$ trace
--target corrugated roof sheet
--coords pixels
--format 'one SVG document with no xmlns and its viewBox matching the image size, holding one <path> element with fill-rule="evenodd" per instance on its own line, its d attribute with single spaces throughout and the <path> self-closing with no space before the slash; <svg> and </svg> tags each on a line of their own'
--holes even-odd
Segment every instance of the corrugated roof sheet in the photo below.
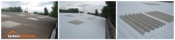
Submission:
<svg viewBox="0 0 175 40">
<path fill-rule="evenodd" d="M 118 38 L 121 39 L 133 39 L 138 38 L 136 39 L 147 38 L 154 38 L 152 39 L 161 38 L 173 38 L 173 34 L 174 36 L 173 31 L 174 33 L 173 28 L 173 22 L 174 24 L 173 18 L 174 14 L 173 16 L 173 5 L 174 5 L 173 3 L 157 2 L 141 2 L 137 1 L 133 2 L 135 1 L 129 2 L 119 1 L 117 7 L 118 5 L 118 20 L 117 18 L 118 22 Z"/>
</svg>

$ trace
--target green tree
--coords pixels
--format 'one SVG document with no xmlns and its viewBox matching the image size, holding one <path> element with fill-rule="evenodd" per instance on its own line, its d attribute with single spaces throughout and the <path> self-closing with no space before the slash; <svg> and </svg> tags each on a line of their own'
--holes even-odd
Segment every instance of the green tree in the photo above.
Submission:
<svg viewBox="0 0 175 40">
<path fill-rule="evenodd" d="M 108 13 L 109 9 L 109 7 L 108 6 L 104 6 L 102 10 L 102 13 L 99 15 L 105 18 L 107 18 Z"/>
<path fill-rule="evenodd" d="M 57 18 L 58 14 L 58 1 L 55 1 L 53 7 L 52 6 L 52 11 L 50 15 L 52 17 L 53 17 Z"/>
<path fill-rule="evenodd" d="M 48 11 L 46 7 L 44 9 L 44 15 L 48 15 Z"/>
<path fill-rule="evenodd" d="M 33 14 L 38 14 L 38 12 L 33 12 Z"/>
<path fill-rule="evenodd" d="M 95 15 L 98 15 L 98 12 L 96 8 L 95 13 Z"/>
<path fill-rule="evenodd" d="M 67 9 L 59 9 L 59 12 L 62 13 L 77 13 L 81 12 L 77 9 L 79 8 L 71 8 Z"/>
<path fill-rule="evenodd" d="M 16 12 L 22 12 L 22 11 L 21 7 L 16 7 Z M 14 10 L 15 10 L 15 9 L 14 8 Z"/>
<path fill-rule="evenodd" d="M 4 12 L 22 12 L 22 11 L 21 7 L 9 7 L 7 8 L 2 8 L 1 11 Z"/>
<path fill-rule="evenodd" d="M 116 2 L 114 1 L 106 1 L 105 4 L 106 2 L 107 6 L 104 6 L 102 10 L 102 14 L 99 15 L 106 18 L 114 19 L 115 20 L 116 9 L 115 11 L 116 8 Z"/>
<path fill-rule="evenodd" d="M 33 14 L 45 15 L 44 13 L 34 11 Z"/>
</svg>

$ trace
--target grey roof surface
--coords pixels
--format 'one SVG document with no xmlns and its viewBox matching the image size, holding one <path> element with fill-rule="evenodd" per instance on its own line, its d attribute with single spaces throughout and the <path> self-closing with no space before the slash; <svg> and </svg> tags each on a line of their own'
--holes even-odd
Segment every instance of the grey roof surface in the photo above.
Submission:
<svg viewBox="0 0 175 40">
<path fill-rule="evenodd" d="M 88 14 L 76 13 L 59 13 L 59 38 L 62 39 L 105 39 L 105 18 L 101 17 Z"/>
<path fill-rule="evenodd" d="M 175 4 L 171 3 L 159 2 L 154 1 L 156 2 L 145 1 L 147 2 L 141 1 L 130 1 L 132 2 L 126 1 L 119 1 L 117 4 L 118 9 L 117 7 L 118 15 L 117 13 L 118 20 L 117 18 L 118 23 L 117 30 L 118 39 L 170 39 L 174 38 L 173 36 L 174 30 L 173 32 L 174 26 L 173 28 L 174 23 L 173 18 L 174 20 L 173 5 Z"/>
<path fill-rule="evenodd" d="M 3 37 L 3 36 L 9 32 L 11 32 L 9 31 L 13 29 L 20 34 L 34 34 L 37 36 L 34 38 L 39 39 L 48 39 L 51 33 L 53 27 L 57 20 L 58 19 L 47 16 L 34 14 L 27 13 L 13 12 L 4 12 L 0 13 L 3 14 L 1 16 L 2 20 L 1 18 L 1 23 L 2 27 L 1 25 L 2 30 L 2 39 L 9 39 L 7 37 Z"/>
</svg>

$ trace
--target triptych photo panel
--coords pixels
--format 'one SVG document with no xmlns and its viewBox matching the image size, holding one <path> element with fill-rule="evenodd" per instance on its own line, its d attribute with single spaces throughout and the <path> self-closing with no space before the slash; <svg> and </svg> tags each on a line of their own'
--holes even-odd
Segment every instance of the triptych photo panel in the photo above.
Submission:
<svg viewBox="0 0 175 40">
<path fill-rule="evenodd" d="M 59 1 L 1 1 L 1 39 L 69 39 L 67 40 L 76 39 L 174 39 L 174 1 L 61 1 L 57 0 Z"/>
</svg>

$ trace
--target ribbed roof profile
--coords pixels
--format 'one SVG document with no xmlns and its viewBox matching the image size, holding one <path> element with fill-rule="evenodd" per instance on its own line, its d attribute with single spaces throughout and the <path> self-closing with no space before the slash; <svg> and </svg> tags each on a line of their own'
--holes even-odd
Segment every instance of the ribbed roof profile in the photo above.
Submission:
<svg viewBox="0 0 175 40">
<path fill-rule="evenodd" d="M 117 4 L 117 38 L 120 39 L 170 39 L 174 38 L 173 34 L 174 32 L 174 8 L 173 10 L 174 6 L 174 3 L 165 2 L 157 1 L 118 1 Z"/>
<path fill-rule="evenodd" d="M 133 23 L 131 24 L 130 25 L 142 34 L 146 33 L 144 32 L 149 32 L 150 30 L 154 30 L 154 29 L 162 26 L 166 24 L 164 23 L 159 21 L 147 16 L 143 14 L 139 13 L 140 14 L 136 14 L 126 15 L 121 17 L 124 21 L 125 19 L 125 21 L 126 22 L 129 24 L 128 21 L 127 22 L 126 20 L 131 20 L 130 21 Z M 163 20 L 167 22 L 172 22 L 173 20 L 173 16 L 165 14 L 161 12 L 155 11 L 151 12 L 145 12 L 148 13 L 148 14 Z M 132 25 L 136 25 L 136 27 L 134 26 Z M 124 18 L 128 18 L 126 19 Z M 163 16 L 163 17 L 162 18 L 162 16 Z M 138 26 L 138 27 L 137 28 L 137 26 Z"/>
</svg>

